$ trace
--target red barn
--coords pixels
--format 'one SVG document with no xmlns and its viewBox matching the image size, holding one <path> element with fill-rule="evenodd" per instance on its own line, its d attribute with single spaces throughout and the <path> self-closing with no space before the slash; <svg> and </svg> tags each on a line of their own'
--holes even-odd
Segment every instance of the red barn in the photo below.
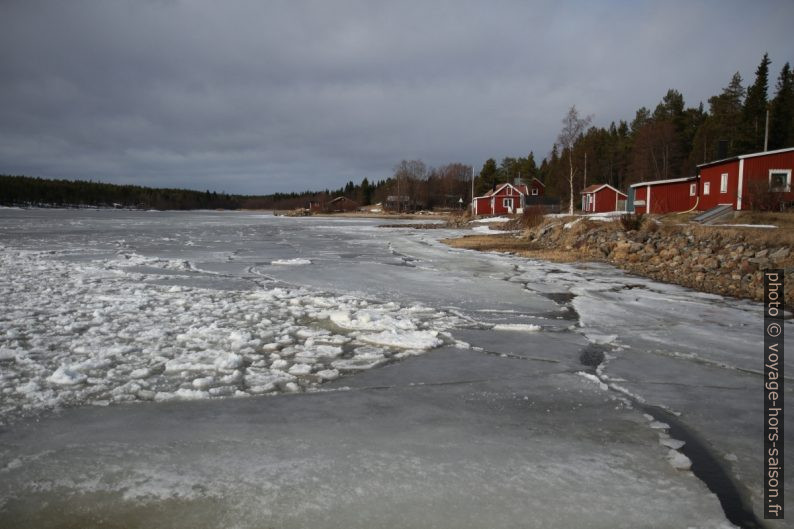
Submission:
<svg viewBox="0 0 794 529">
<path fill-rule="evenodd" d="M 700 181 L 699 188 L 700 202 L 697 209 L 706 210 L 724 204 L 731 204 L 735 210 L 745 210 L 761 206 L 763 201 L 768 207 L 770 199 L 778 204 L 794 202 L 794 191 L 792 187 L 792 173 L 794 169 L 794 147 L 778 150 L 754 153 L 698 165 Z"/>
<path fill-rule="evenodd" d="M 491 215 L 510 214 L 517 213 L 525 207 L 527 197 L 536 197 L 544 195 L 544 184 L 537 179 L 533 179 L 529 185 L 521 183 L 512 184 L 508 183 L 499 184 L 493 189 L 483 195 L 473 199 L 473 215 Z"/>
<path fill-rule="evenodd" d="M 654 181 L 637 183 L 630 186 L 628 196 L 627 211 L 641 214 L 652 213 L 656 214 L 688 211 L 696 208 L 701 209 L 698 203 L 698 180 L 696 176 L 689 177 Z"/>
<path fill-rule="evenodd" d="M 612 212 L 622 210 L 619 204 L 620 201 L 626 201 L 627 195 L 607 184 L 594 184 L 581 191 L 582 199 L 582 211 L 586 213 Z"/>
</svg>

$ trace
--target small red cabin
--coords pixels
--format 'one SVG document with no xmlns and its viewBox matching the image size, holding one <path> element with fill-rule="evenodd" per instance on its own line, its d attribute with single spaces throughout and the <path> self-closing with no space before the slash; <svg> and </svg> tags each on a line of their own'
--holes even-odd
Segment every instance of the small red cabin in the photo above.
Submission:
<svg viewBox="0 0 794 529">
<path fill-rule="evenodd" d="M 688 211 L 695 208 L 702 209 L 698 205 L 698 180 L 696 176 L 689 177 L 654 181 L 637 183 L 630 186 L 627 210 L 639 214 L 652 213 L 656 214 Z"/>
<path fill-rule="evenodd" d="M 589 213 L 611 212 L 623 210 L 619 202 L 626 200 L 627 195 L 607 184 L 594 184 L 581 191 L 582 199 L 582 212 Z"/>
<path fill-rule="evenodd" d="M 778 150 L 754 153 L 698 165 L 700 179 L 699 186 L 700 201 L 697 209 L 706 210 L 724 204 L 731 204 L 735 210 L 744 210 L 762 206 L 762 202 L 774 201 L 780 203 L 794 202 L 794 189 L 792 189 L 792 173 L 794 169 L 794 147 Z"/>
<path fill-rule="evenodd" d="M 529 185 L 521 183 L 512 184 L 508 183 L 499 184 L 493 189 L 483 195 L 478 197 L 474 197 L 472 204 L 474 215 L 490 215 L 511 214 L 521 212 L 525 206 L 527 197 L 538 197 L 544 195 L 544 184 L 534 177 Z"/>
</svg>

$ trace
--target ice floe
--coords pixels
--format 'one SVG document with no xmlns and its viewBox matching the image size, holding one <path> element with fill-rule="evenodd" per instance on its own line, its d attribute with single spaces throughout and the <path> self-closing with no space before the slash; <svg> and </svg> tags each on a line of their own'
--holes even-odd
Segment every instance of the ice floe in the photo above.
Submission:
<svg viewBox="0 0 794 529">
<path fill-rule="evenodd" d="M 295 266 L 308 265 L 312 264 L 312 260 L 301 258 L 294 258 L 290 259 L 280 259 L 271 261 L 271 265 L 290 266 Z"/>
<path fill-rule="evenodd" d="M 69 259 L 67 252 L 1 249 L 0 254 L 0 296 L 3 306 L 0 322 L 0 419 L 65 406 L 143 401 L 188 400 L 314 390 L 321 382 L 455 342 L 445 331 L 467 322 L 452 314 L 418 305 L 404 305 L 294 287 L 266 287 L 244 290 L 224 290 L 169 284 L 155 271 L 196 271 L 188 260 L 149 258 L 130 252 L 88 261 Z M 310 260 L 290 259 L 280 264 L 309 264 Z M 157 270 L 142 275 L 136 268 L 143 266 Z"/>
</svg>

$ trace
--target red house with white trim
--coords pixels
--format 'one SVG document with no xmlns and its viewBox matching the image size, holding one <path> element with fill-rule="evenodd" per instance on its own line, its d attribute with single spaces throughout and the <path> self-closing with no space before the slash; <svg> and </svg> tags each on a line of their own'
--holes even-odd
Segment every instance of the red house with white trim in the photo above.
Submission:
<svg viewBox="0 0 794 529">
<path fill-rule="evenodd" d="M 511 214 L 523 211 L 528 197 L 536 197 L 544 195 L 544 184 L 534 177 L 529 185 L 525 184 L 516 184 L 506 183 L 500 184 L 488 192 L 481 196 L 474 198 L 472 202 L 474 215 L 490 215 Z"/>
<path fill-rule="evenodd" d="M 633 184 L 629 187 L 627 206 L 627 211 L 639 214 L 653 213 L 658 214 L 674 212 L 682 212 L 696 209 L 703 209 L 698 203 L 698 176 L 644 182 Z"/>
<path fill-rule="evenodd" d="M 612 212 L 621 210 L 619 202 L 627 199 L 627 195 L 621 192 L 608 184 L 594 184 L 581 191 L 582 199 L 582 212 L 588 213 Z"/>
<path fill-rule="evenodd" d="M 700 202 L 697 209 L 706 210 L 724 204 L 731 204 L 735 210 L 746 210 L 752 208 L 754 200 L 759 200 L 759 194 L 775 193 L 781 202 L 794 202 L 794 188 L 792 188 L 792 172 L 794 172 L 794 147 L 776 150 L 749 154 L 703 164 L 697 166 L 700 178 L 699 187 Z"/>
</svg>

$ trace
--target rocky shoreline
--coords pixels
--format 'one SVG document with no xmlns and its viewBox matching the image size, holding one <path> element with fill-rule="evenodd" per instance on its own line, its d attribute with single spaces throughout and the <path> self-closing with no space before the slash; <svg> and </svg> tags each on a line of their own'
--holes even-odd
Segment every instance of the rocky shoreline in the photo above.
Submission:
<svg viewBox="0 0 794 529">
<path fill-rule="evenodd" d="M 783 269 L 786 285 L 785 299 L 788 307 L 794 307 L 794 256 L 787 241 L 776 241 L 775 233 L 759 234 L 757 229 L 744 230 L 726 229 L 688 225 L 661 225 L 649 219 L 636 230 L 623 230 L 618 222 L 593 222 L 583 218 L 572 222 L 547 222 L 525 231 L 517 237 L 489 236 L 495 240 L 492 247 L 482 242 L 482 237 L 468 237 L 444 241 L 456 247 L 516 253 L 525 257 L 569 261 L 594 260 L 608 262 L 631 273 L 670 283 L 677 284 L 705 292 L 759 301 L 763 301 L 763 271 L 769 269 Z"/>
</svg>

